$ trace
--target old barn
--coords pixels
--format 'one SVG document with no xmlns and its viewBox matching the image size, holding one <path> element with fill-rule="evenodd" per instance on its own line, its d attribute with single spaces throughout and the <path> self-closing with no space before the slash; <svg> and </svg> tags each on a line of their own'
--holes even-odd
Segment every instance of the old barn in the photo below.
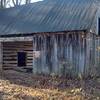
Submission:
<svg viewBox="0 0 100 100">
<path fill-rule="evenodd" d="M 99 1 L 93 0 L 45 0 L 31 4 L 24 5 L 11 8 L 5 9 L 0 10 L 0 59 L 1 69 L 18 69 L 16 68 L 32 69 L 33 74 L 51 74 L 67 76 L 76 76 L 81 75 L 86 76 L 93 75 L 100 76 L 100 41 L 99 37 L 100 33 L 100 10 Z"/>
</svg>

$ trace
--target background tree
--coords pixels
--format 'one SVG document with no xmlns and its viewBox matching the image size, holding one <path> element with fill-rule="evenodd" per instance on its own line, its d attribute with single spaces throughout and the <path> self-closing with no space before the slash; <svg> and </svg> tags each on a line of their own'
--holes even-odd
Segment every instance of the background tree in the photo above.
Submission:
<svg viewBox="0 0 100 100">
<path fill-rule="evenodd" d="M 6 6 L 9 2 L 11 0 L 0 0 L 0 8 L 6 8 Z"/>
<path fill-rule="evenodd" d="M 15 6 L 17 6 L 23 4 L 27 4 L 31 2 L 31 0 L 12 0 L 12 4 Z"/>
<path fill-rule="evenodd" d="M 20 5 L 25 4 L 31 3 L 35 1 L 35 2 L 38 1 L 42 1 L 40 0 L 0 0 L 0 8 L 4 8 L 16 6 Z"/>
</svg>

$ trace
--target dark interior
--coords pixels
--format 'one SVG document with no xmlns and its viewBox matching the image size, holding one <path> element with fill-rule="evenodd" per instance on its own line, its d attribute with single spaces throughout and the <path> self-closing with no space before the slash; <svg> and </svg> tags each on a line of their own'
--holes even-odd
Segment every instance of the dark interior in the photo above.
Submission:
<svg viewBox="0 0 100 100">
<path fill-rule="evenodd" d="M 100 17 L 98 20 L 98 35 L 100 35 Z"/>
<path fill-rule="evenodd" d="M 26 52 L 18 52 L 17 56 L 18 54 L 18 66 L 21 67 L 26 66 Z"/>
</svg>

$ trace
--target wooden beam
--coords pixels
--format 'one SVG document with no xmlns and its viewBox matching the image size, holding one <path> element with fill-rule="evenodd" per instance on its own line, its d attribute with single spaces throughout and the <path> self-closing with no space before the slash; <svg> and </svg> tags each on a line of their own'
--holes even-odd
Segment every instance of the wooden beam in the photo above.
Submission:
<svg viewBox="0 0 100 100">
<path fill-rule="evenodd" d="M 14 42 L 21 41 L 32 41 L 33 39 L 33 37 L 31 36 L 27 36 L 29 37 L 6 37 L 0 38 L 0 42 L 11 42 L 16 41 Z"/>
</svg>

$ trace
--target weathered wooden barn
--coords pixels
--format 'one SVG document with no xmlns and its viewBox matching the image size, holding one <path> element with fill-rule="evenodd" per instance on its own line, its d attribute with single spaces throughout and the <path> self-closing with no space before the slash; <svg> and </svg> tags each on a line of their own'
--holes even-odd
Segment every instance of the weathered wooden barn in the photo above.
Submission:
<svg viewBox="0 0 100 100">
<path fill-rule="evenodd" d="M 100 12 L 99 1 L 95 0 L 46 0 L 39 2 L 11 8 L 5 9 L 0 10 L 0 54 L 1 52 L 0 59 L 1 69 L 5 69 L 26 68 L 32 68 L 34 74 L 51 74 L 69 76 L 76 76 L 81 75 L 85 76 L 92 75 L 100 76 L 100 41 L 99 37 L 100 33 Z"/>
</svg>

